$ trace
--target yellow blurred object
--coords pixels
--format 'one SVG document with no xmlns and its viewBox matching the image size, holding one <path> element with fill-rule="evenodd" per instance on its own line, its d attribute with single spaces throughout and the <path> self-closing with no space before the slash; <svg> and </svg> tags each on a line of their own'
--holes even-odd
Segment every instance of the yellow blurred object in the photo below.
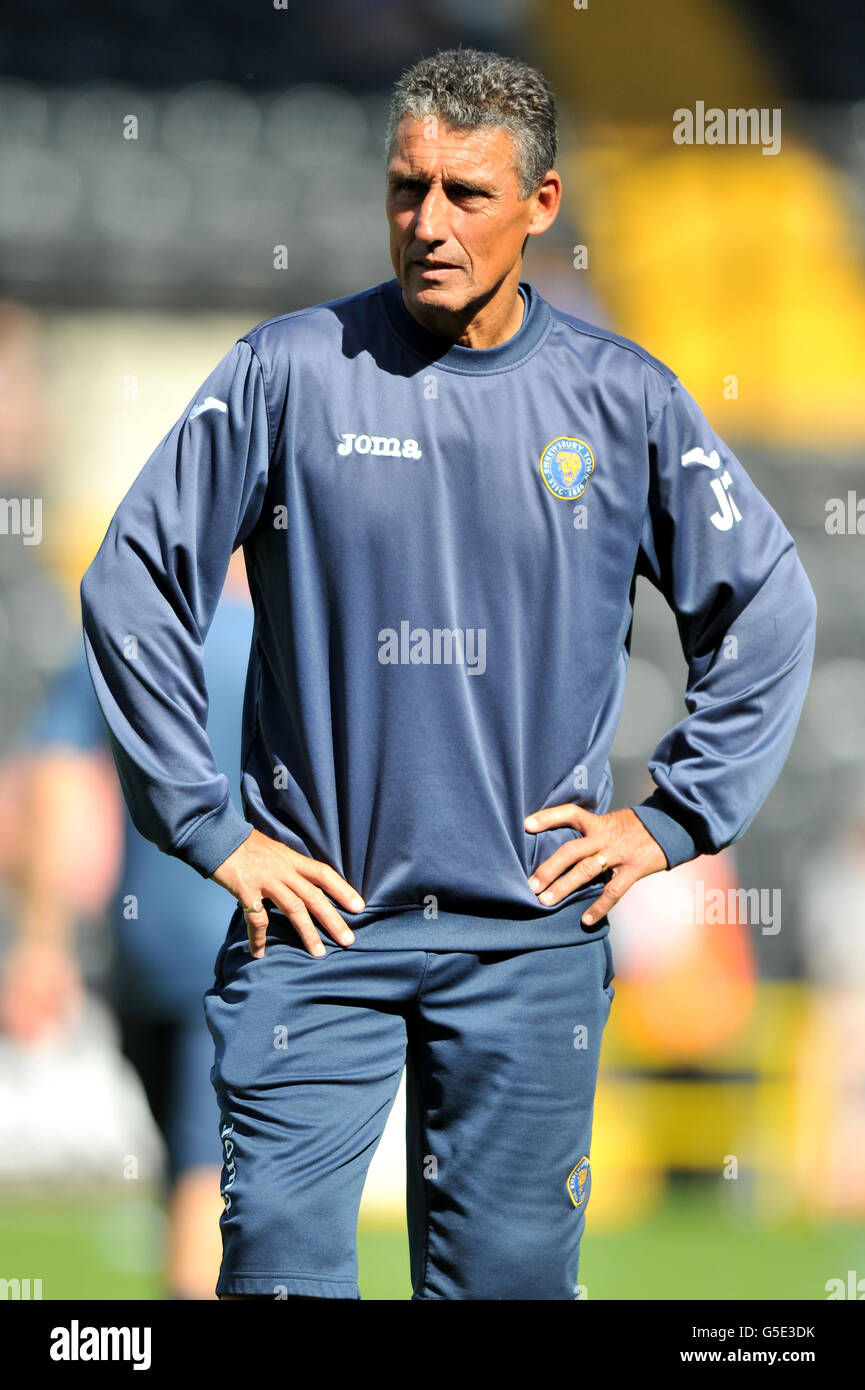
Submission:
<svg viewBox="0 0 865 1390">
<path fill-rule="evenodd" d="M 701 97 L 723 106 L 776 105 L 780 96 L 778 83 L 742 12 L 721 0 L 656 0 L 649 6 L 642 0 L 617 0 L 613 5 L 587 0 L 584 7 L 558 0 L 534 0 L 531 30 L 538 48 L 539 65 L 554 85 L 559 97 L 594 118 L 618 120 L 653 120 L 680 106 L 692 105 Z"/>
<path fill-rule="evenodd" d="M 533 22 L 540 65 L 555 87 L 560 114 L 564 207 L 589 255 L 584 274 L 609 310 L 614 329 L 650 350 L 677 373 L 722 436 L 787 447 L 806 456 L 827 449 L 854 449 L 865 441 L 865 279 L 856 225 L 862 216 L 844 179 L 800 134 L 808 111 L 790 108 L 764 30 L 752 25 L 747 9 L 708 0 L 662 0 L 650 6 L 631 0 L 581 7 L 535 0 Z M 698 104 L 725 112 L 742 110 L 777 114 L 780 149 L 764 154 L 762 144 L 680 145 L 672 139 L 678 111 L 697 113 Z"/>
<path fill-rule="evenodd" d="M 645 1087 L 638 1088 L 629 1082 L 620 1082 L 613 1076 L 600 1081 L 596 1099 L 591 1152 L 592 1184 L 587 1211 L 587 1228 L 588 1232 L 612 1230 L 635 1224 L 654 1209 L 663 1195 L 665 1178 L 654 1143 L 649 1111 L 652 1098 Z"/>
<path fill-rule="evenodd" d="M 865 1001 L 860 990 L 823 990 L 799 981 L 761 982 L 748 1026 L 741 1037 L 692 1069 L 647 1061 L 618 1022 L 619 985 L 602 1047 L 592 1147 L 592 1209 L 596 1230 L 632 1223 L 658 1200 L 669 1168 L 748 1184 L 756 1212 L 767 1218 L 819 1221 L 865 1216 Z"/>
<path fill-rule="evenodd" d="M 841 1218 L 865 1213 L 865 990 L 852 986 L 815 989 L 793 1056 L 796 1077 L 795 1141 L 790 1152 L 794 1182 L 799 1199 L 814 1216 Z"/>
<path fill-rule="evenodd" d="M 780 154 L 766 158 L 753 146 L 677 147 L 671 141 L 672 122 L 663 126 L 593 127 L 563 166 L 566 201 L 588 247 L 594 287 L 609 307 L 616 330 L 641 344 L 678 373 L 719 433 L 801 451 L 854 448 L 865 440 L 865 283 L 853 220 L 842 179 L 787 134 Z"/>
</svg>

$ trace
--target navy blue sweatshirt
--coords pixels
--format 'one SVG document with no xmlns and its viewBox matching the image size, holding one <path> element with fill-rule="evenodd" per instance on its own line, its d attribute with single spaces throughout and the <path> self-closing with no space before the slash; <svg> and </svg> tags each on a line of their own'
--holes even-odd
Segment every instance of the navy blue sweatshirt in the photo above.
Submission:
<svg viewBox="0 0 865 1390">
<path fill-rule="evenodd" d="M 795 732 L 813 658 L 816 603 L 791 535 L 672 371 L 633 342 L 555 310 L 525 282 L 523 326 L 507 342 L 484 350 L 449 344 L 416 323 L 394 279 L 362 293 L 268 320 L 233 345 L 151 456 L 119 506 L 81 586 L 86 655 L 132 820 L 142 834 L 207 877 L 256 829 L 334 867 L 366 900 L 362 914 L 337 908 L 357 934 L 357 948 L 481 949 L 556 945 L 605 935 L 610 925 L 582 928 L 580 917 L 611 871 L 546 908 L 527 884 L 534 868 L 576 832 L 567 826 L 531 835 L 522 823 L 529 812 L 571 800 L 598 814 L 610 809 L 613 791 L 608 756 L 623 703 L 636 577 L 644 574 L 674 610 L 689 673 L 685 714 L 648 761 L 656 791 L 634 809 L 672 866 L 732 844 L 744 834 L 778 776 Z M 235 805 L 207 738 L 203 645 L 233 549 L 243 545 L 256 617 L 243 714 L 242 810 Z"/>
</svg>

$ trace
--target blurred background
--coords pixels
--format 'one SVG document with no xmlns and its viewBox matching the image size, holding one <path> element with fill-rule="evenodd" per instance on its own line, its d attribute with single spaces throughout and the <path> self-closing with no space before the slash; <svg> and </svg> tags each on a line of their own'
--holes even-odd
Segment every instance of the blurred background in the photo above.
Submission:
<svg viewBox="0 0 865 1390">
<path fill-rule="evenodd" d="M 797 0 L 628 0 L 579 8 L 554 0 L 319 0 L 315 6 L 242 6 L 238 0 L 97 0 L 74 13 L 38 0 L 9 0 L 0 50 L 0 1276 L 11 1295 L 88 1299 L 210 1297 L 218 1261 L 218 1124 L 200 999 L 233 905 L 225 893 L 136 840 L 121 800 L 81 658 L 78 584 L 131 480 L 235 338 L 263 319 L 388 279 L 382 140 L 389 87 L 404 65 L 455 44 L 495 49 L 540 65 L 557 91 L 565 204 L 554 229 L 529 245 L 524 275 L 557 307 L 634 339 L 673 368 L 794 534 L 821 610 L 815 672 L 797 738 L 779 782 L 738 847 L 637 885 L 611 918 L 617 993 L 604 1040 L 592 1155 L 593 1189 L 579 1275 L 589 1298 L 825 1299 L 831 1279 L 865 1295 L 865 733 L 865 393 L 865 12 L 850 0 L 819 8 Z M 640 583 L 626 707 L 614 749 L 615 806 L 641 799 L 650 788 L 645 762 L 661 735 L 682 716 L 685 672 L 673 618 L 656 592 Z M 373 1163 L 360 1217 L 360 1284 L 365 1298 L 408 1298 L 401 1097 Z M 242 567 L 234 564 L 207 652 L 213 684 L 212 735 L 237 782 L 240 703 L 250 624 Z M 782 147 L 674 144 L 673 112 L 696 105 L 781 111 Z"/>
</svg>

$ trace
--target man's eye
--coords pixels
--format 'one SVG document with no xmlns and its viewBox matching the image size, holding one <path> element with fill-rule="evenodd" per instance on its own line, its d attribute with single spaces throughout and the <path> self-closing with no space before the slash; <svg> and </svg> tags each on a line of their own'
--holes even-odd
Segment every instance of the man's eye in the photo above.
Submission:
<svg viewBox="0 0 865 1390">
<path fill-rule="evenodd" d="M 404 179 L 394 182 L 391 193 L 395 196 L 404 196 L 421 198 L 425 197 L 429 187 L 421 180 Z M 483 190 L 460 184 L 448 184 L 447 188 L 448 196 L 462 200 L 486 196 Z"/>
</svg>

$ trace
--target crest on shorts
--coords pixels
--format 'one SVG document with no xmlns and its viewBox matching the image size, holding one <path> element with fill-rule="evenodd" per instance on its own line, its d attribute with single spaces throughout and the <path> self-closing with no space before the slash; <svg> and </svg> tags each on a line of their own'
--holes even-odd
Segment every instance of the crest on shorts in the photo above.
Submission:
<svg viewBox="0 0 865 1390">
<path fill-rule="evenodd" d="M 558 437 L 547 445 L 540 458 L 540 471 L 546 487 L 558 498 L 572 500 L 580 497 L 584 491 L 595 464 L 593 451 L 585 441 L 572 437 Z"/>
<path fill-rule="evenodd" d="M 236 1176 L 236 1162 L 233 1156 L 235 1149 L 233 1137 L 234 1131 L 233 1122 L 222 1125 L 220 1132 L 223 1147 L 224 1161 L 223 1178 L 221 1189 L 226 1213 L 230 1213 L 232 1201 L 230 1193 L 230 1189 L 234 1184 Z"/>
<path fill-rule="evenodd" d="M 590 1181 L 590 1162 L 588 1157 L 583 1156 L 567 1178 L 567 1189 L 575 1208 L 583 1205 L 589 1195 Z"/>
</svg>

